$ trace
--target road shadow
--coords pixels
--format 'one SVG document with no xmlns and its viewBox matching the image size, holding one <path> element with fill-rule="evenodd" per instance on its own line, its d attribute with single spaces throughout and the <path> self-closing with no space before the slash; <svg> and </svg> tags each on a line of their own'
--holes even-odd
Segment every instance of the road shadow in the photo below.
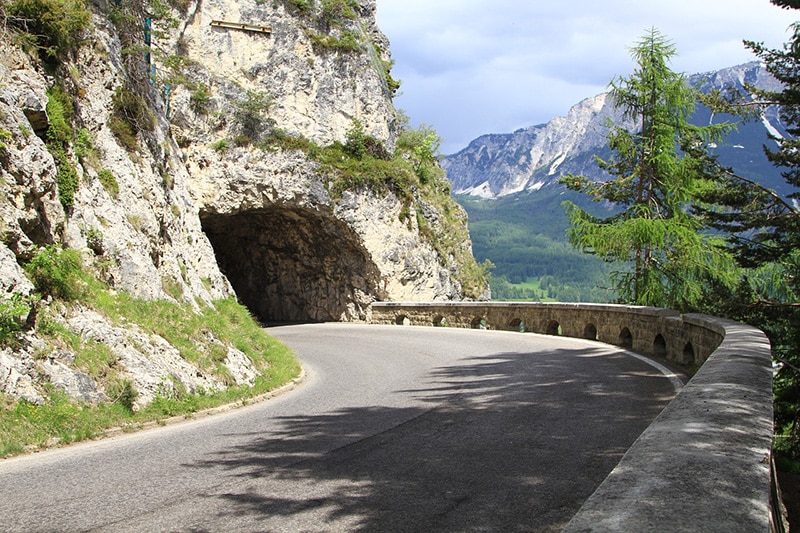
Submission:
<svg viewBox="0 0 800 533">
<path fill-rule="evenodd" d="M 532 354 L 500 353 L 436 368 L 419 387 L 395 392 L 414 400 L 413 406 L 400 408 L 377 407 L 340 409 L 324 415 L 281 417 L 277 431 L 245 436 L 247 441 L 187 467 L 218 470 L 222 481 L 218 492 L 205 496 L 217 506 L 220 522 L 245 520 L 264 531 L 314 530 L 383 531 L 559 531 L 623 456 L 624 452 L 675 394 L 668 380 L 642 363 L 631 368 L 631 359 L 606 348 L 582 348 Z"/>
</svg>

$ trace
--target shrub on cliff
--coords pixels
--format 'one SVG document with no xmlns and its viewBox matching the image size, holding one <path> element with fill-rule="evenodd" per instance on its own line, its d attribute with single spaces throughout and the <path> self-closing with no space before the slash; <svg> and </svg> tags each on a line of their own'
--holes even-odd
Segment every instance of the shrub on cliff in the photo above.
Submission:
<svg viewBox="0 0 800 533">
<path fill-rule="evenodd" d="M 133 152 L 138 148 L 137 135 L 141 132 L 152 132 L 156 123 L 155 118 L 145 99 L 129 87 L 122 86 L 117 88 L 112 98 L 113 106 L 113 112 L 109 118 L 108 124 L 110 129 L 117 139 L 128 151 Z"/>
<path fill-rule="evenodd" d="M 26 273 L 33 283 L 38 293 L 44 297 L 48 296 L 69 301 L 75 300 L 82 294 L 81 289 L 82 285 L 79 281 L 82 267 L 82 259 L 79 251 L 69 249 L 60 251 L 56 246 L 51 245 L 39 252 L 25 267 Z"/>
<path fill-rule="evenodd" d="M 267 118 L 267 112 L 272 104 L 272 100 L 266 92 L 262 91 L 248 90 L 245 96 L 242 100 L 233 103 L 234 110 L 233 115 L 234 127 L 238 130 L 239 134 L 236 138 L 236 144 L 241 145 L 247 145 L 260 139 L 271 125 L 270 119 Z"/>
<path fill-rule="evenodd" d="M 53 157 L 58 169 L 57 180 L 59 199 L 65 209 L 69 209 L 73 206 L 75 193 L 79 186 L 79 177 L 74 164 L 67 153 L 68 148 L 73 139 L 73 130 L 70 124 L 74 110 L 72 100 L 60 86 L 54 85 L 48 92 L 48 101 L 46 106 L 49 122 L 46 138 L 47 148 Z"/>
<path fill-rule="evenodd" d="M 4 12 L 9 24 L 18 30 L 24 42 L 34 47 L 44 60 L 51 60 L 60 58 L 78 46 L 91 21 L 91 14 L 83 0 L 11 0 L 13 1 L 0 3 L 0 12 Z"/>
<path fill-rule="evenodd" d="M 309 16 L 313 11 L 313 0 L 287 0 L 288 4 L 294 8 L 301 16 Z"/>
<path fill-rule="evenodd" d="M 5 347 L 13 345 L 17 342 L 17 334 L 23 327 L 26 319 L 31 310 L 31 304 L 30 299 L 19 293 L 13 293 L 0 299 L 0 346 Z"/>
</svg>

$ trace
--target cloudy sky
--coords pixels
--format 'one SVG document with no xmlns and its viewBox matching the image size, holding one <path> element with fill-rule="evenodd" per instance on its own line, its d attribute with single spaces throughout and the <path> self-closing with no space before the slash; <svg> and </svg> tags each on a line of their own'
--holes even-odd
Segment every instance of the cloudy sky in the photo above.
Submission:
<svg viewBox="0 0 800 533">
<path fill-rule="evenodd" d="M 653 26 L 674 42 L 678 54 L 672 61 L 673 70 L 690 74 L 710 71 L 754 60 L 754 56 L 742 46 L 742 39 L 757 41 L 778 49 L 789 38 L 789 26 L 800 18 L 800 12 L 779 9 L 765 0 L 377 0 L 379 26 L 389 38 L 395 64 L 392 73 L 403 82 L 395 104 L 409 115 L 413 124 L 431 124 L 444 139 L 443 154 L 455 153 L 481 134 L 510 132 L 564 115 L 572 104 L 604 91 L 613 77 L 630 75 L 634 68 L 629 49 Z"/>
</svg>

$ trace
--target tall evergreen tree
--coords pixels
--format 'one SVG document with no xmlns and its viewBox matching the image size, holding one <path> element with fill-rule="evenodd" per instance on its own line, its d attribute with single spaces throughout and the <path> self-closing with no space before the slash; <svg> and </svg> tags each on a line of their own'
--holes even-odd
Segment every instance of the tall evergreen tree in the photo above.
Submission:
<svg viewBox="0 0 800 533">
<path fill-rule="evenodd" d="M 772 341 L 773 357 L 783 366 L 774 378 L 775 399 L 776 448 L 800 460 L 800 209 L 800 94 L 800 23 L 795 23 L 789 41 L 779 50 L 766 48 L 763 44 L 750 41 L 744 43 L 765 64 L 767 69 L 783 86 L 782 91 L 774 92 L 750 88 L 751 95 L 724 102 L 714 98 L 708 103 L 723 111 L 746 110 L 745 115 L 760 114 L 767 105 L 778 105 L 782 123 L 790 137 L 769 136 L 777 145 L 777 149 L 764 148 L 767 158 L 782 170 L 782 175 L 792 192 L 784 197 L 750 180 L 737 176 L 730 170 L 725 171 L 715 188 L 710 190 L 705 199 L 717 207 L 700 210 L 710 226 L 727 234 L 730 247 L 739 263 L 748 269 L 747 275 L 734 292 L 717 291 L 715 300 L 710 298 L 713 312 L 750 323 L 764 330 Z M 771 0 L 774 5 L 789 9 L 800 9 L 800 0 Z"/>
<path fill-rule="evenodd" d="M 698 221 L 686 211 L 696 195 L 707 184 L 708 172 L 713 167 L 703 153 L 706 144 L 720 137 L 730 126 L 724 125 L 698 127 L 687 122 L 697 103 L 697 94 L 687 83 L 684 75 L 672 71 L 668 64 L 675 51 L 673 44 L 653 28 L 631 51 L 637 67 L 630 77 L 611 81 L 611 97 L 629 124 L 615 126 L 607 139 L 614 155 L 608 162 L 598 158 L 599 166 L 614 177 L 609 181 L 593 182 L 582 176 L 566 176 L 561 180 L 568 188 L 588 194 L 596 201 L 608 201 L 620 208 L 620 212 L 604 219 L 595 218 L 572 202 L 564 203 L 572 226 L 567 233 L 573 245 L 622 266 L 623 270 L 616 272 L 614 283 L 621 302 L 691 309 L 700 301 L 709 276 L 723 272 L 727 256 L 709 242 L 713 237 L 701 233 Z"/>
</svg>

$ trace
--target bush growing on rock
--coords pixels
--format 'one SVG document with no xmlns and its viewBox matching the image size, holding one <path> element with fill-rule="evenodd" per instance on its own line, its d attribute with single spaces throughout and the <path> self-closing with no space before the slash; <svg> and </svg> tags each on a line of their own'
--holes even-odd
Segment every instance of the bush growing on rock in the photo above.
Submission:
<svg viewBox="0 0 800 533">
<path fill-rule="evenodd" d="M 109 119 L 108 125 L 119 142 L 130 152 L 134 152 L 138 148 L 137 135 L 141 132 L 151 132 L 155 127 L 155 118 L 145 99 L 128 87 L 117 87 L 112 99 L 113 105 L 113 112 Z"/>
<path fill-rule="evenodd" d="M 73 139 L 73 130 L 70 123 L 74 112 L 74 104 L 69 96 L 59 85 L 55 85 L 48 90 L 48 100 L 46 108 L 49 119 L 49 123 L 46 135 L 46 139 L 48 150 L 54 158 L 58 171 L 57 180 L 59 199 L 67 210 L 73 206 L 74 195 L 79 185 L 79 178 L 75 166 L 67 153 L 67 149 Z"/>
<path fill-rule="evenodd" d="M 5 13 L 8 23 L 20 32 L 23 41 L 33 46 L 43 59 L 50 60 L 59 58 L 78 46 L 85 30 L 90 26 L 91 14 L 83 0 L 14 0 L 7 3 L 0 3 L 0 11 Z"/>
<path fill-rule="evenodd" d="M 16 339 L 16 335 L 23 327 L 25 319 L 31 310 L 30 300 L 19 293 L 13 293 L 8 297 L 0 300 L 0 346 L 8 346 L 14 343 Z"/>
<path fill-rule="evenodd" d="M 266 114 L 272 103 L 271 99 L 266 92 L 262 91 L 248 90 L 244 98 L 240 101 L 234 103 L 234 107 L 233 118 L 235 125 L 239 132 L 236 141 L 236 145 L 246 145 L 259 140 L 268 128 L 270 124 Z"/>
<path fill-rule="evenodd" d="M 81 294 L 80 274 L 82 269 L 82 259 L 79 251 L 69 249 L 60 251 L 56 246 L 52 245 L 41 250 L 26 266 L 25 270 L 37 291 L 43 297 L 51 297 L 69 301 L 79 298 Z"/>
<path fill-rule="evenodd" d="M 133 412 L 134 407 L 134 403 L 138 397 L 138 393 L 132 381 L 128 379 L 118 379 L 109 384 L 106 389 L 106 393 L 111 401 L 123 406 L 129 411 Z"/>
<path fill-rule="evenodd" d="M 329 27 L 340 25 L 344 19 L 355 20 L 357 16 L 358 3 L 354 0 L 321 0 L 321 18 L 324 24 Z"/>
</svg>

